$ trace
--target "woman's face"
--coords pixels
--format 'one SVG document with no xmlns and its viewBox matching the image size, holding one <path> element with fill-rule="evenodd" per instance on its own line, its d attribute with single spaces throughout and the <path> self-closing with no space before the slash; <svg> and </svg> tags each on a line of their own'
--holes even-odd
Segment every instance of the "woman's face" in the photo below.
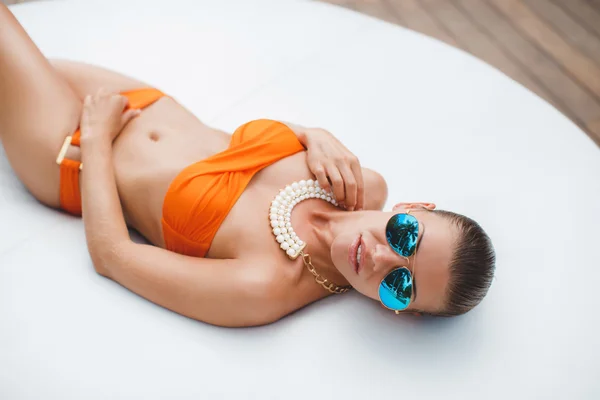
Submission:
<svg viewBox="0 0 600 400">
<path fill-rule="evenodd" d="M 436 312 L 443 308 L 449 275 L 449 266 L 453 252 L 457 233 L 455 228 L 444 218 L 429 211 L 422 206 L 410 205 L 411 213 L 419 222 L 419 235 L 415 254 L 407 259 L 397 254 L 388 244 L 385 231 L 387 223 L 393 215 L 406 212 L 408 205 L 401 204 L 396 206 L 392 212 L 372 211 L 364 211 L 359 220 L 344 228 L 341 233 L 334 238 L 331 249 L 331 254 L 334 265 L 355 289 L 364 295 L 379 302 L 378 289 L 382 280 L 389 272 L 398 267 L 405 266 L 413 273 L 413 300 L 406 311 L 415 310 L 426 312 Z M 356 255 L 359 244 L 361 248 L 360 262 L 356 259 Z"/>
</svg>

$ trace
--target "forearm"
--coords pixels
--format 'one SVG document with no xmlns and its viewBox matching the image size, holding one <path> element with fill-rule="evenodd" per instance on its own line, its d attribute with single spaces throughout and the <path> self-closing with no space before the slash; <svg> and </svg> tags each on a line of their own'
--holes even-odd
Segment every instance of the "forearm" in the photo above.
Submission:
<svg viewBox="0 0 600 400">
<path fill-rule="evenodd" d="M 115 179 L 112 158 L 112 151 L 111 142 L 101 137 L 94 137 L 87 139 L 82 139 L 82 162 L 85 167 L 81 174 L 82 212 L 88 248 L 96 269 L 102 268 L 111 254 L 117 251 L 120 244 L 129 240 L 129 236 L 123 215 Z"/>
</svg>

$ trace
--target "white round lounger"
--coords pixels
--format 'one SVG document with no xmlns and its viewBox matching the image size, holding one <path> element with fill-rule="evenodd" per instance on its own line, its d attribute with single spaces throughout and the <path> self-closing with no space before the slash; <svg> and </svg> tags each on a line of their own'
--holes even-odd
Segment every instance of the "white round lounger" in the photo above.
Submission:
<svg viewBox="0 0 600 400">
<path fill-rule="evenodd" d="M 494 69 L 464 53 L 432 39 L 343 9 L 315 2 L 274 0 L 246 1 L 41 1 L 11 8 L 44 53 L 49 57 L 74 59 L 112 68 L 150 83 L 176 98 L 207 123 L 229 131 L 251 119 L 267 117 L 328 128 L 357 154 L 363 165 L 381 171 L 391 186 L 387 210 L 397 201 L 433 201 L 441 208 L 461 212 L 479 221 L 492 237 L 498 254 L 497 275 L 485 302 L 465 316 L 447 319 L 399 317 L 353 292 L 316 303 L 270 326 L 248 329 L 224 329 L 187 319 L 157 306 L 94 272 L 86 247 L 82 221 L 39 204 L 19 183 L 4 155 L 0 153 L 0 399 L 323 399 L 327 398 L 376 399 L 598 399 L 600 392 L 600 151 L 585 134 L 550 105 Z"/>
</svg>

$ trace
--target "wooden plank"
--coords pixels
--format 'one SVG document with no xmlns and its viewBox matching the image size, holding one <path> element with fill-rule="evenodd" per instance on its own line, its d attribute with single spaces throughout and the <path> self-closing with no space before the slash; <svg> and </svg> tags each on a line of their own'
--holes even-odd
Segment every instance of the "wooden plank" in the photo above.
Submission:
<svg viewBox="0 0 600 400">
<path fill-rule="evenodd" d="M 569 44 L 520 0 L 489 0 L 496 9 L 504 13 L 507 18 L 511 20 L 512 24 L 534 43 L 550 55 L 567 71 L 572 75 L 579 84 L 588 90 L 600 101 L 600 67 L 595 63 Z"/>
<path fill-rule="evenodd" d="M 458 47 L 455 39 L 436 22 L 422 6 L 418 0 L 382 0 L 389 5 L 390 9 L 403 26 L 443 41 L 451 45 Z"/>
<path fill-rule="evenodd" d="M 552 97 L 547 90 L 534 81 L 529 75 L 528 70 L 519 65 L 515 62 L 498 46 L 493 42 L 487 34 L 479 29 L 470 16 L 461 9 L 462 8 L 453 2 L 448 1 L 440 2 L 436 0 L 422 0 L 422 3 L 432 16 L 438 20 L 446 29 L 452 33 L 458 45 L 465 50 L 482 60 L 497 68 L 508 76 L 524 85 L 554 105 L 557 106 Z"/>
<path fill-rule="evenodd" d="M 507 21 L 505 17 L 487 3 L 480 0 L 457 0 L 464 10 L 470 14 L 481 30 L 486 31 L 493 38 L 495 43 L 511 54 L 522 66 L 527 67 L 537 78 L 538 82 L 554 96 L 556 103 L 560 105 L 560 109 L 579 126 L 586 127 L 586 122 L 600 118 L 600 107 L 591 94 L 583 89 L 558 67 L 555 62 L 526 39 Z"/>
<path fill-rule="evenodd" d="M 348 8 L 351 8 L 354 3 L 354 1 L 352 0 L 319 0 L 320 2 L 327 3 L 334 5 L 340 6 Z"/>
<path fill-rule="evenodd" d="M 394 11 L 385 0 L 355 0 L 350 8 L 360 12 L 394 24 L 403 25 L 401 20 L 399 19 Z"/>
<path fill-rule="evenodd" d="M 556 5 L 560 7 L 583 25 L 589 30 L 600 37 L 600 10 L 584 0 L 552 0 Z"/>
<path fill-rule="evenodd" d="M 597 64 L 600 65 L 600 38 L 589 31 L 577 21 L 575 20 L 561 8 L 549 0 L 523 0 L 527 6 L 535 12 L 551 25 L 556 30 L 570 43 L 574 45 Z"/>
<path fill-rule="evenodd" d="M 587 1 L 591 6 L 596 8 L 596 9 L 600 10 L 600 0 L 587 0 Z"/>
<path fill-rule="evenodd" d="M 600 119 L 597 119 L 593 121 L 589 123 L 588 123 L 587 127 L 589 131 L 591 134 L 592 140 L 593 138 L 595 142 L 600 145 Z"/>
</svg>

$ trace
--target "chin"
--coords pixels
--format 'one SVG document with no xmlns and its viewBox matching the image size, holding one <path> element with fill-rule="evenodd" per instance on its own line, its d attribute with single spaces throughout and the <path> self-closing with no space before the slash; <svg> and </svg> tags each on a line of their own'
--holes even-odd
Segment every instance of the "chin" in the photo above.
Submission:
<svg viewBox="0 0 600 400">
<path fill-rule="evenodd" d="M 333 263 L 338 270 L 349 282 L 353 280 L 352 278 L 356 278 L 356 273 L 348 261 L 348 249 L 356 235 L 350 234 L 344 234 L 335 238 L 332 243 L 330 252 Z"/>
</svg>

